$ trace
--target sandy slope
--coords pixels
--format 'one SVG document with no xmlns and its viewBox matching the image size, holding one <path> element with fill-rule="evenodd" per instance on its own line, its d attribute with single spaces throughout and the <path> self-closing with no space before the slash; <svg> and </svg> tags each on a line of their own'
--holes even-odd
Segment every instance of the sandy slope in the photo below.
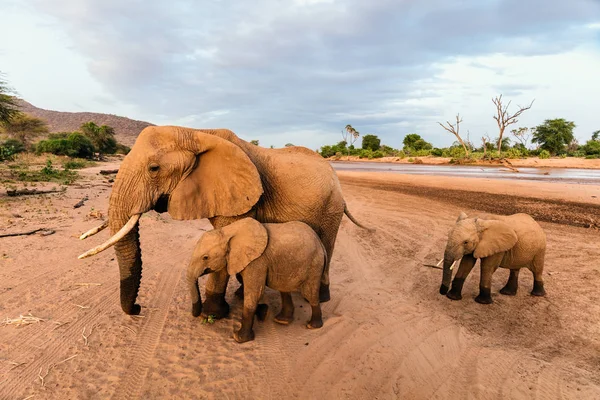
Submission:
<svg viewBox="0 0 600 400">
<path fill-rule="evenodd" d="M 139 301 L 143 307 L 141 318 L 123 315 L 118 304 L 118 271 L 112 250 L 92 259 L 76 260 L 78 254 L 107 237 L 106 231 L 82 243 L 76 236 L 99 221 L 85 219 L 92 209 L 105 212 L 110 188 L 98 185 L 105 178 L 90 176 L 89 188 L 70 188 L 65 194 L 15 200 L 0 198 L 1 230 L 8 233 L 42 225 L 58 228 L 55 235 L 0 238 L 0 319 L 28 313 L 46 320 L 26 327 L 0 326 L 0 399 L 21 399 L 35 394 L 34 399 L 129 398 L 265 399 L 272 398 L 406 399 L 449 398 L 585 399 L 600 398 L 600 233 L 596 230 L 543 222 L 549 241 L 545 279 L 548 295 L 545 299 L 528 296 L 533 282 L 529 273 L 521 274 L 521 288 L 516 298 L 497 294 L 509 274 L 499 270 L 494 277 L 492 306 L 475 304 L 479 273 L 474 270 L 464 289 L 463 300 L 455 303 L 437 293 L 442 273 L 420 266 L 441 257 L 446 234 L 461 209 L 479 208 L 468 192 L 453 192 L 450 202 L 412 184 L 390 181 L 374 174 L 342 173 L 341 178 L 348 206 L 357 218 L 378 228 L 376 234 L 369 233 L 343 220 L 332 265 L 332 300 L 324 305 L 324 328 L 312 331 L 303 328 L 310 308 L 296 296 L 296 322 L 284 328 L 270 320 L 280 305 L 277 293 L 269 292 L 270 317 L 263 323 L 255 323 L 256 341 L 239 346 L 231 338 L 232 327 L 238 325 L 241 304 L 232 297 L 237 284 L 230 285 L 228 297 L 232 305 L 232 317 L 207 326 L 191 316 L 183 275 L 192 248 L 204 229 L 211 229 L 206 221 L 177 222 L 164 215 L 149 213 L 141 219 L 144 272 Z M 515 196 L 537 191 L 542 183 L 531 183 Z M 87 193 L 91 199 L 80 209 L 71 207 Z M 95 283 L 100 285 L 79 287 L 77 283 Z M 544 199 L 530 200 L 543 207 Z M 45 376 L 43 387 L 39 376 Z"/>
</svg>

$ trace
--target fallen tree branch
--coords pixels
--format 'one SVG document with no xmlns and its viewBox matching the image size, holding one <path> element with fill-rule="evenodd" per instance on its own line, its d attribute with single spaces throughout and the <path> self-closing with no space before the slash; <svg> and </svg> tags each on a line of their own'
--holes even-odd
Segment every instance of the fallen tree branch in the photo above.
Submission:
<svg viewBox="0 0 600 400">
<path fill-rule="evenodd" d="M 89 199 L 87 195 L 78 202 L 74 205 L 74 208 L 78 208 L 83 206 L 85 202 Z"/>
<path fill-rule="evenodd" d="M 7 237 L 22 236 L 31 235 L 41 231 L 44 232 L 40 235 L 45 236 L 47 236 L 51 234 L 55 233 L 55 231 L 51 229 L 47 228 L 39 228 L 34 230 L 23 232 L 12 233 L 4 234 L 0 234 L 0 238 Z"/>
<path fill-rule="evenodd" d="M 113 169 L 115 170 L 100 170 L 99 174 L 106 175 L 114 174 L 118 173 L 119 170 L 117 169 Z"/>
<path fill-rule="evenodd" d="M 27 188 L 23 189 L 7 190 L 7 195 L 13 197 L 18 196 L 31 195 L 35 195 L 53 193 L 61 193 L 65 191 L 65 189 L 56 189 L 46 190 L 28 189 Z"/>
</svg>

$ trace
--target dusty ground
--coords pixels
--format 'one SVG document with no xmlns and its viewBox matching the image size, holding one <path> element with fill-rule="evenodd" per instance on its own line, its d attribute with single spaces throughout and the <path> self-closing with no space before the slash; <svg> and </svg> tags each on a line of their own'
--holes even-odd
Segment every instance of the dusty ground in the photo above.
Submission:
<svg viewBox="0 0 600 400">
<path fill-rule="evenodd" d="M 541 159 L 537 157 L 531 157 L 523 159 L 509 159 L 510 163 L 516 167 L 532 167 L 555 168 L 600 169 L 600 159 L 589 159 L 569 157 L 567 158 L 557 158 Z M 349 156 L 351 157 L 342 156 L 338 161 L 354 161 L 361 162 L 392 163 L 407 164 L 412 163 L 418 159 L 420 163 L 430 165 L 438 165 L 449 164 L 451 158 L 447 157 L 407 157 L 403 158 L 395 157 L 386 157 L 374 159 L 361 159 L 357 156 Z M 491 162 L 489 161 L 479 161 L 468 165 L 496 165 L 501 164 L 497 161 Z M 334 160 L 333 156 L 330 160 Z M 411 158 L 413 161 L 409 161 Z"/>
<path fill-rule="evenodd" d="M 227 295 L 232 307 L 232 317 L 210 325 L 192 317 L 183 274 L 192 249 L 203 229 L 211 229 L 207 221 L 177 222 L 162 214 L 148 213 L 141 220 L 144 271 L 139 301 L 143 308 L 140 318 L 125 316 L 119 308 L 117 264 L 111 249 L 91 259 L 77 260 L 77 255 L 108 237 L 106 231 L 83 242 L 76 237 L 100 221 L 88 215 L 94 211 L 106 212 L 110 187 L 95 169 L 88 171 L 88 179 L 60 194 L 14 198 L 0 197 L 0 234 L 44 226 L 56 229 L 55 235 L 0 238 L 0 320 L 29 314 L 44 320 L 24 327 L 0 326 L 0 398 L 87 399 L 128 398 L 266 399 L 271 398 L 324 399 L 469 399 L 600 399 L 600 234 L 596 229 L 568 225 L 597 215 L 599 187 L 586 186 L 577 193 L 537 182 L 519 186 L 505 180 L 477 185 L 477 193 L 465 191 L 461 179 L 419 177 L 419 182 L 372 173 L 339 173 L 349 208 L 358 219 L 379 228 L 373 235 L 343 220 L 332 265 L 332 300 L 324 305 L 324 328 L 314 331 L 303 328 L 310 310 L 296 295 L 296 322 L 284 328 L 270 320 L 279 307 L 279 295 L 269 290 L 270 313 L 267 321 L 255 324 L 256 341 L 240 345 L 231 340 L 232 327 L 237 326 L 241 307 L 232 294 L 238 283 L 231 284 Z M 474 303 L 478 288 L 478 270 L 466 282 L 462 301 L 454 302 L 438 294 L 442 271 L 421 266 L 438 260 L 443 253 L 444 239 L 460 210 L 508 212 L 537 209 L 542 221 L 549 239 L 545 276 L 547 298 L 531 298 L 532 275 L 524 271 L 516 298 L 497 294 L 509 274 L 502 269 L 494 275 L 492 306 Z M 72 208 L 85 194 L 90 198 L 82 208 Z M 568 201 L 580 204 L 561 203 L 561 192 Z"/>
</svg>

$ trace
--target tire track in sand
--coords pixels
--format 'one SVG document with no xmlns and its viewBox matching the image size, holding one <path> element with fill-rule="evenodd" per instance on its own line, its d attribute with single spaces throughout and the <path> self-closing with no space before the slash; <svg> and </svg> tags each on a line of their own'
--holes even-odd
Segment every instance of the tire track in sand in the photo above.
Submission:
<svg viewBox="0 0 600 400">
<path fill-rule="evenodd" d="M 131 361 L 125 369 L 125 375 L 121 377 L 119 384 L 112 397 L 114 399 L 136 399 L 140 397 L 149 368 L 151 360 L 159 343 L 169 311 L 169 305 L 181 279 L 184 263 L 176 262 L 171 267 L 163 268 L 156 289 L 154 300 L 149 306 L 150 309 L 157 309 L 148 313 L 143 325 L 140 329 L 136 339 L 136 344 L 129 357 Z"/>
</svg>

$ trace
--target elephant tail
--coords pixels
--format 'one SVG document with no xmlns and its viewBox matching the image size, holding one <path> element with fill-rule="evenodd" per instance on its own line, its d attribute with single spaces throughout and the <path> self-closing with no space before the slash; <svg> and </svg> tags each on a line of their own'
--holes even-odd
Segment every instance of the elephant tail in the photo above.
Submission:
<svg viewBox="0 0 600 400">
<path fill-rule="evenodd" d="M 368 227 L 363 225 L 356 220 L 349 211 L 346 204 L 344 204 L 344 212 L 349 219 L 356 225 L 371 232 L 375 232 L 377 230 L 374 228 Z"/>
</svg>

